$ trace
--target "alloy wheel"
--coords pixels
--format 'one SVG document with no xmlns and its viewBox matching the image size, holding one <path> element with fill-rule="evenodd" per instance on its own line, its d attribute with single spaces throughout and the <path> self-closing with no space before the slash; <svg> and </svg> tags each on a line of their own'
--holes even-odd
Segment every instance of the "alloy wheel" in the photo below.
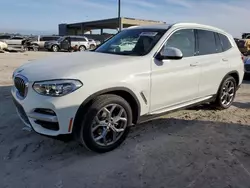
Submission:
<svg viewBox="0 0 250 188">
<path fill-rule="evenodd" d="M 58 51 L 58 48 L 55 44 L 53 47 L 53 51 L 56 52 Z"/>
<path fill-rule="evenodd" d="M 234 98 L 235 94 L 235 85 L 233 81 L 232 80 L 228 80 L 224 85 L 222 89 L 221 100 L 222 105 L 227 106 L 231 104 Z"/>
<path fill-rule="evenodd" d="M 85 51 L 85 47 L 83 46 L 82 45 L 79 49 L 79 51 Z"/>
<path fill-rule="evenodd" d="M 101 146 L 108 146 L 113 144 L 117 142 L 121 137 L 124 133 L 128 123 L 127 120 L 127 114 L 124 108 L 121 106 L 117 104 L 109 104 L 101 109 L 97 114 L 94 119 L 92 123 L 91 131 L 92 137 L 96 144 L 100 145 Z"/>
</svg>

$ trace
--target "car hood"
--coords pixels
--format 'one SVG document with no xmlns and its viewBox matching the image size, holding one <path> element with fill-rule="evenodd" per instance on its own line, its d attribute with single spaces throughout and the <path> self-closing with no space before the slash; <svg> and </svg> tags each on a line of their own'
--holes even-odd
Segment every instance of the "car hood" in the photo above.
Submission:
<svg viewBox="0 0 250 188">
<path fill-rule="evenodd" d="M 59 79 L 74 78 L 74 75 L 93 69 L 105 67 L 119 64 L 123 61 L 127 61 L 134 57 L 130 56 L 125 56 L 109 54 L 93 52 L 77 52 L 73 53 L 67 53 L 54 55 L 51 57 L 39 60 L 36 60 L 32 62 L 25 64 L 14 71 L 14 75 L 20 74 L 28 78 L 29 81 L 38 81 L 55 79 Z"/>
</svg>

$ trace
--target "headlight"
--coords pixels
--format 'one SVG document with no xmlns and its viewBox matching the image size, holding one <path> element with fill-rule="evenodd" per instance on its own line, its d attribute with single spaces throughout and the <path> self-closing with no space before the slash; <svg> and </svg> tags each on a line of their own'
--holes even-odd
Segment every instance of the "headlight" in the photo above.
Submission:
<svg viewBox="0 0 250 188">
<path fill-rule="evenodd" d="M 53 80 L 49 81 L 35 82 L 33 85 L 33 89 L 39 94 L 49 96 L 58 97 L 66 95 L 80 88 L 83 84 L 78 80 Z"/>
</svg>

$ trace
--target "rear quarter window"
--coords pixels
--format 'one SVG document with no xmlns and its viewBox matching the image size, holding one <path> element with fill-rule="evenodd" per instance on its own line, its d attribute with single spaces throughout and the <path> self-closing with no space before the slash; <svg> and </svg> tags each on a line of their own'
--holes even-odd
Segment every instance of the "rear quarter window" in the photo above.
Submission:
<svg viewBox="0 0 250 188">
<path fill-rule="evenodd" d="M 224 34 L 219 34 L 219 37 L 222 45 L 223 51 L 226 51 L 232 48 L 232 45 L 227 36 L 223 35 Z"/>
</svg>

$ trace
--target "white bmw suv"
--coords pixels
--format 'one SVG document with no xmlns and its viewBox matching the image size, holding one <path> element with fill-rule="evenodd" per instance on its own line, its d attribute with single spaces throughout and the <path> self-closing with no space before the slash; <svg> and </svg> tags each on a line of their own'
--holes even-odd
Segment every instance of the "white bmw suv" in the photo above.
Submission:
<svg viewBox="0 0 250 188">
<path fill-rule="evenodd" d="M 235 97 L 236 92 L 242 82 L 244 73 L 244 65 L 241 54 L 236 45 L 232 36 L 222 30 L 209 26 L 187 23 L 179 23 L 171 25 L 160 25 L 137 27 L 124 30 L 104 43 L 93 52 L 81 52 L 70 54 L 58 55 L 21 66 L 13 74 L 14 85 L 12 89 L 12 93 L 18 114 L 25 124 L 38 133 L 50 136 L 56 136 L 69 134 L 74 135 L 75 139 L 88 148 L 97 152 L 105 152 L 110 151 L 119 146 L 127 136 L 131 125 L 140 122 L 141 118 L 150 115 L 156 115 L 203 102 L 210 102 L 220 109 L 226 109 L 230 107 Z M 128 44 L 127 48 L 124 44 Z"/>
</svg>

